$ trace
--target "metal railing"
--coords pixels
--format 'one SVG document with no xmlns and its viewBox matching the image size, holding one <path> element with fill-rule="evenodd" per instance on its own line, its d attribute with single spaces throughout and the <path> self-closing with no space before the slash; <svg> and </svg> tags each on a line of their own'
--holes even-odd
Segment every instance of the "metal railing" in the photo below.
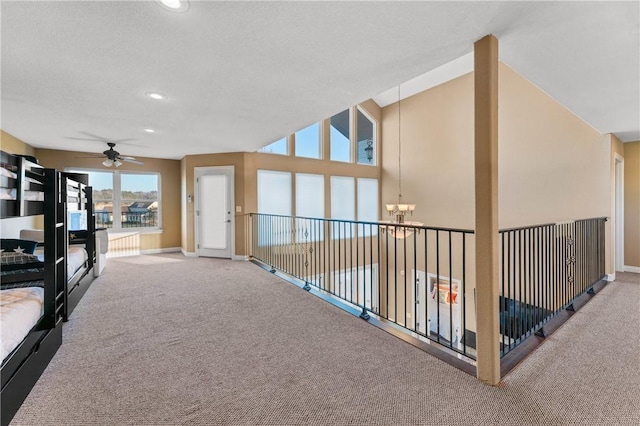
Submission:
<svg viewBox="0 0 640 426">
<path fill-rule="evenodd" d="M 501 352 L 502 357 L 534 333 L 544 334 L 543 326 L 550 319 L 565 309 L 572 310 L 574 299 L 586 292 L 593 293 L 593 285 L 605 277 L 605 226 L 606 218 L 594 218 L 561 223 L 503 230 L 500 231 L 500 247 L 501 264 L 500 279 L 501 293 L 499 305 L 500 309 Z"/>
<path fill-rule="evenodd" d="M 400 224 L 297 217 L 263 214 L 250 214 L 248 235 L 251 258 L 303 281 L 307 290 L 313 288 L 328 296 L 339 299 L 360 310 L 362 318 L 368 319 L 370 314 L 399 326 L 411 335 L 437 343 L 475 360 L 475 299 L 472 292 L 474 275 L 473 254 L 475 239 L 473 231 Z"/>
<path fill-rule="evenodd" d="M 158 212 L 155 210 L 151 210 L 144 212 L 122 212 L 120 215 L 121 228 L 157 227 L 158 227 Z M 113 227 L 113 212 L 95 211 L 96 223 L 96 227 L 105 228 L 109 228 Z"/>
</svg>

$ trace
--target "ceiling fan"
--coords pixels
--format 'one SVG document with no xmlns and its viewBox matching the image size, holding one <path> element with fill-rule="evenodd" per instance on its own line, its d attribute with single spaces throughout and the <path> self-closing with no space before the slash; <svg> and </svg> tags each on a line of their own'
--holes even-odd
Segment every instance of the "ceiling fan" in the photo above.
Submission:
<svg viewBox="0 0 640 426">
<path fill-rule="evenodd" d="M 110 148 L 102 152 L 103 155 L 96 155 L 89 157 L 76 157 L 79 158 L 104 158 L 104 161 L 101 163 L 106 167 L 110 167 L 114 165 L 119 168 L 124 162 L 128 162 L 141 165 L 145 163 L 137 160 L 133 157 L 129 156 L 123 156 L 117 151 L 113 148 L 117 145 L 113 142 L 106 142 L 109 147 Z"/>
</svg>

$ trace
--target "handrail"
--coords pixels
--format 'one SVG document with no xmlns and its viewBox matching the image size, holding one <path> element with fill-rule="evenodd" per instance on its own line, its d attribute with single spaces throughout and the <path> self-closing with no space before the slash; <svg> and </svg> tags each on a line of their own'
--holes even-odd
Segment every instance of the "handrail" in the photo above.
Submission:
<svg viewBox="0 0 640 426">
<path fill-rule="evenodd" d="M 344 220 L 270 214 L 251 213 L 248 222 L 248 237 L 251 258 L 266 265 L 273 271 L 280 271 L 304 282 L 304 288 L 318 292 L 359 310 L 361 318 L 368 319 L 372 316 L 401 328 L 410 335 L 447 348 L 470 359 L 475 359 L 475 300 L 469 285 L 474 232 L 470 230 L 398 223 Z"/>
<path fill-rule="evenodd" d="M 320 220 L 326 222 L 357 224 L 381 226 L 391 226 L 438 231 L 447 231 L 471 234 L 475 234 L 474 230 L 455 228 L 437 227 L 433 226 L 419 225 L 408 223 L 399 223 L 384 221 L 363 221 L 328 218 L 309 217 L 299 216 L 291 216 L 274 214 L 258 213 L 247 213 L 250 217 L 254 215 L 291 219 L 314 220 Z"/>
</svg>

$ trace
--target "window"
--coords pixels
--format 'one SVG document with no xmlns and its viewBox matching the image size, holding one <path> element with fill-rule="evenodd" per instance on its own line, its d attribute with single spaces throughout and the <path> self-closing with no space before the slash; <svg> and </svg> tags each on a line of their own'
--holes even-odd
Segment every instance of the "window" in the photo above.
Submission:
<svg viewBox="0 0 640 426">
<path fill-rule="evenodd" d="M 120 215 L 122 228 L 133 228 L 147 227 L 158 228 L 158 187 L 159 175 L 155 174 L 127 173 L 120 173 Z"/>
<path fill-rule="evenodd" d="M 276 215 L 291 216 L 292 212 L 292 180 L 291 173 L 266 170 L 258 170 L 257 175 L 257 183 L 258 213 Z M 259 229 L 261 230 L 258 240 L 258 245 L 288 244 L 291 240 L 291 220 L 278 216 L 265 216 L 260 218 L 262 222 Z"/>
<path fill-rule="evenodd" d="M 375 164 L 375 128 L 373 120 L 369 118 L 358 108 L 357 111 L 357 164 Z"/>
<path fill-rule="evenodd" d="M 357 215 L 358 221 L 369 222 L 377 222 L 378 220 L 379 209 L 378 198 L 378 180 L 369 178 L 357 178 L 357 205 L 358 211 Z M 358 232 L 361 236 L 366 236 L 377 235 L 378 226 L 360 225 Z"/>
<path fill-rule="evenodd" d="M 324 193 L 324 175 L 296 173 L 296 216 L 308 218 L 325 218 L 325 213 L 324 202 L 325 198 Z M 309 241 L 317 241 L 323 239 L 323 225 L 321 221 L 315 221 L 307 219 L 296 219 L 296 233 L 298 242 Z"/>
<path fill-rule="evenodd" d="M 320 150 L 320 123 L 316 123 L 295 133 L 295 155 L 299 157 L 304 157 L 317 159 L 321 159 Z"/>
<path fill-rule="evenodd" d="M 159 229 L 161 224 L 160 175 L 156 173 L 141 173 L 114 171 L 109 172 L 90 170 L 68 170 L 66 171 L 89 174 L 89 184 L 93 189 L 93 196 L 96 227 L 101 228 L 110 228 L 115 230 L 130 229 Z"/>
<path fill-rule="evenodd" d="M 331 176 L 331 218 L 351 221 L 355 220 L 355 179 L 352 177 Z M 342 222 L 335 222 L 332 225 L 333 235 L 333 239 L 352 238 L 352 227 Z"/>
<path fill-rule="evenodd" d="M 351 162 L 350 122 L 350 117 L 349 110 L 345 110 L 340 113 L 333 116 L 330 120 L 330 160 L 334 161 Z"/>
<path fill-rule="evenodd" d="M 288 149 L 287 138 L 285 137 L 270 144 L 259 149 L 258 152 L 284 155 L 288 155 Z"/>
</svg>

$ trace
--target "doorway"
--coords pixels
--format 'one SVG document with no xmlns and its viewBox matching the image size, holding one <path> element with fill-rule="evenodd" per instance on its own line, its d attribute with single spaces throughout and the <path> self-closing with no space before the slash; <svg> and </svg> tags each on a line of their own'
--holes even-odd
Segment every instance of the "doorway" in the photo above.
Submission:
<svg viewBox="0 0 640 426">
<path fill-rule="evenodd" d="M 233 213 L 234 199 L 234 166 L 220 166 L 218 167 L 195 167 L 195 176 L 196 195 L 195 200 L 196 246 L 196 256 L 231 258 L 234 251 L 234 217 Z"/>
</svg>

